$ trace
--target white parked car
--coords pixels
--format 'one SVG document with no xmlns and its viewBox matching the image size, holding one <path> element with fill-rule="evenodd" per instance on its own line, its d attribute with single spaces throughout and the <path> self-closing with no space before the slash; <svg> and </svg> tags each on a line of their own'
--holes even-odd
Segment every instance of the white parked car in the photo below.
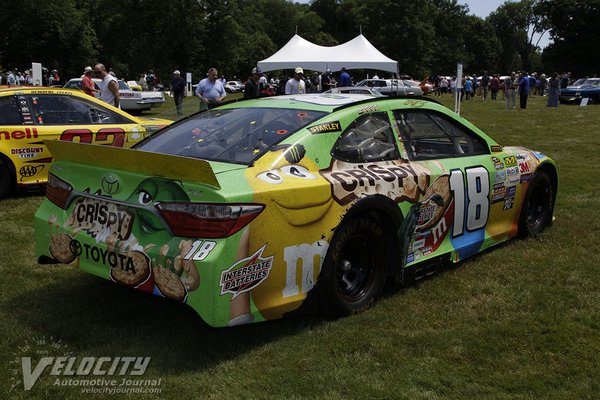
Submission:
<svg viewBox="0 0 600 400">
<path fill-rule="evenodd" d="M 153 107 L 159 106 L 165 102 L 164 93 L 160 91 L 135 91 L 130 88 L 127 83 L 122 80 L 118 80 L 120 97 L 120 108 L 132 114 L 140 113 L 149 110 Z M 75 78 L 68 81 L 64 86 L 65 88 L 81 90 L 81 78 Z M 100 79 L 93 78 L 97 90 L 99 90 Z M 96 97 L 99 97 L 99 93 L 96 93 Z"/>
<path fill-rule="evenodd" d="M 394 79 L 364 79 L 356 84 L 355 86 L 360 87 L 365 86 L 370 87 L 378 91 L 384 95 L 416 96 L 422 96 L 424 91 L 418 86 L 412 86 L 408 83 L 402 80 Z"/>
<path fill-rule="evenodd" d="M 225 84 L 225 90 L 230 93 L 241 92 L 244 90 L 244 85 L 242 82 L 238 81 L 227 81 Z"/>
</svg>

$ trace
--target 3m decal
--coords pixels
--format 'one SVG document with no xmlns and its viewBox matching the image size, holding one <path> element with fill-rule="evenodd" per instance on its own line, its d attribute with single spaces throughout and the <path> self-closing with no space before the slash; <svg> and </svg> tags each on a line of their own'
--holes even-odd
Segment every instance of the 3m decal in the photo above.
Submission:
<svg viewBox="0 0 600 400">
<path fill-rule="evenodd" d="M 282 292 L 282 297 L 285 298 L 297 295 L 301 293 L 306 293 L 315 286 L 313 277 L 315 270 L 319 271 L 324 260 L 329 244 L 328 242 L 321 240 L 310 244 L 303 244 L 295 246 L 289 246 L 284 249 L 284 258 L 286 265 L 286 284 Z M 299 287 L 297 281 L 298 260 L 301 260 L 301 286 Z M 315 256 L 318 256 L 319 260 L 315 262 Z M 317 270 L 315 264 L 319 266 Z"/>
<path fill-rule="evenodd" d="M 475 167 L 473 168 L 466 168 L 464 173 L 460 170 L 452 170 L 450 176 L 450 189 L 454 193 L 455 203 L 455 209 L 453 227 L 453 238 L 463 234 L 465 227 L 469 231 L 473 231 L 485 227 L 488 219 L 490 203 L 489 197 L 490 191 L 490 187 L 488 171 L 483 167 Z M 466 175 L 466 191 L 465 188 L 465 179 L 464 175 Z"/>
<path fill-rule="evenodd" d="M 331 132 L 336 132 L 341 131 L 341 125 L 340 121 L 332 121 L 334 122 L 329 122 L 310 127 L 308 128 L 311 133 L 313 134 Z"/>
<path fill-rule="evenodd" d="M 183 259 L 188 260 L 201 261 L 205 259 L 216 246 L 217 243 L 213 241 L 196 240 L 192 245 L 192 246 L 188 253 L 184 255 Z"/>
<path fill-rule="evenodd" d="M 221 295 L 229 293 L 235 298 L 242 293 L 250 291 L 262 283 L 269 275 L 273 262 L 273 256 L 262 258 L 266 243 L 252 255 L 237 262 L 228 269 L 222 272 L 220 281 Z"/>
<path fill-rule="evenodd" d="M 517 160 L 515 156 L 504 157 L 504 163 L 507 168 L 517 166 Z"/>
<path fill-rule="evenodd" d="M 38 133 L 36 128 L 25 128 L 24 130 L 4 131 L 0 131 L 0 140 L 12 140 L 10 139 L 16 140 L 27 139 L 38 138 Z"/>
</svg>

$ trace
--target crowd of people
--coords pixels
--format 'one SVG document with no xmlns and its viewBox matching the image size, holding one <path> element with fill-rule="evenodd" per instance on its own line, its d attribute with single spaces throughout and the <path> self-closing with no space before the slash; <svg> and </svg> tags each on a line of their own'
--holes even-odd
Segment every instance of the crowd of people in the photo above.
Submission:
<svg viewBox="0 0 600 400">
<path fill-rule="evenodd" d="M 549 78 L 542 73 L 518 71 L 506 76 L 501 76 L 483 71 L 482 76 L 472 75 L 464 75 L 459 85 L 455 76 L 434 75 L 425 80 L 431 85 L 436 96 L 453 95 L 459 90 L 460 100 L 471 101 L 478 97 L 482 102 L 498 100 L 499 91 L 507 109 L 516 109 L 518 96 L 520 109 L 526 109 L 529 96 L 547 96 L 547 107 L 558 107 L 558 98 L 561 90 L 573 82 L 570 72 L 552 74 Z M 344 67 L 336 78 L 328 68 L 324 73 L 314 72 L 305 77 L 303 68 L 297 66 L 291 76 L 272 76 L 269 81 L 266 75 L 256 66 L 244 83 L 243 98 L 255 98 L 268 95 L 318 93 L 337 87 L 354 86 L 354 80 Z M 86 67 L 82 76 L 82 88 L 88 95 L 97 96 L 118 108 L 119 101 L 118 86 L 115 73 L 111 69 L 107 71 L 103 64 L 97 64 L 94 68 Z M 227 96 L 225 85 L 226 81 L 223 75 L 219 76 L 217 68 L 211 68 L 196 86 L 194 93 L 199 100 L 201 110 L 220 104 Z M 16 68 L 0 74 L 0 85 L 31 85 L 36 84 L 29 69 L 22 72 Z M 186 83 L 179 70 L 175 70 L 170 85 L 170 93 L 174 100 L 178 115 L 183 114 L 182 105 L 186 87 Z M 139 75 L 137 82 L 143 91 L 149 91 L 165 89 L 157 75 L 151 69 Z M 42 86 L 50 86 L 62 83 L 58 71 L 42 68 Z M 101 86 L 107 86 L 98 92 L 91 79 L 94 75 L 102 80 Z"/>
<path fill-rule="evenodd" d="M 454 95 L 459 87 L 461 101 L 465 100 L 469 101 L 479 97 L 482 102 L 498 100 L 498 93 L 501 92 L 507 109 L 516 109 L 516 98 L 519 97 L 519 108 L 526 109 L 529 96 L 547 96 L 547 107 L 558 107 L 558 98 L 561 90 L 573 83 L 570 72 L 565 72 L 560 76 L 555 71 L 549 79 L 545 74 L 531 73 L 524 71 L 513 72 L 509 75 L 501 77 L 498 73 L 490 75 L 485 70 L 481 77 L 465 75 L 459 85 L 455 76 L 450 77 L 442 76 L 433 76 L 428 81 L 433 85 L 436 96 L 440 97 L 447 93 Z"/>
</svg>

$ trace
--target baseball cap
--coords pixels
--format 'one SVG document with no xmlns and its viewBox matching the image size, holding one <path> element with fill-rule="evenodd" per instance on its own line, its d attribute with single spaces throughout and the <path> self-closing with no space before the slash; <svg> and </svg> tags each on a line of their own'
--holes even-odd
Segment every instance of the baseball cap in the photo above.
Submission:
<svg viewBox="0 0 600 400">
<path fill-rule="evenodd" d="M 90 66 L 86 66 L 84 69 L 84 74 L 88 73 L 89 72 L 93 72 L 93 70 Z"/>
<path fill-rule="evenodd" d="M 172 73 L 175 75 L 180 75 L 180 71 L 178 70 L 176 70 Z"/>
<path fill-rule="evenodd" d="M 256 67 L 252 69 L 252 74 L 260 74 L 262 72 L 260 68 Z"/>
<path fill-rule="evenodd" d="M 331 69 L 327 68 L 326 71 L 326 73 L 331 73 Z"/>
<path fill-rule="evenodd" d="M 297 67 L 295 70 L 295 74 L 303 74 L 303 69 L 301 67 Z"/>
</svg>

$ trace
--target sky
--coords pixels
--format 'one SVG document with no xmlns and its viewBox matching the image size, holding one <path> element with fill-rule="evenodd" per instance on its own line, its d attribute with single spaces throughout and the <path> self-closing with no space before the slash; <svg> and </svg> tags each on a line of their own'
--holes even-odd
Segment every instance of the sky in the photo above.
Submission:
<svg viewBox="0 0 600 400">
<path fill-rule="evenodd" d="M 461 4 L 465 4 L 469 7 L 470 13 L 485 19 L 489 14 L 497 9 L 497 8 L 508 0 L 459 0 L 458 3 Z M 549 43 L 549 35 L 546 33 L 540 41 L 538 45 L 542 48 L 546 47 Z M 534 44 L 537 39 L 537 35 L 534 39 Z"/>
</svg>

